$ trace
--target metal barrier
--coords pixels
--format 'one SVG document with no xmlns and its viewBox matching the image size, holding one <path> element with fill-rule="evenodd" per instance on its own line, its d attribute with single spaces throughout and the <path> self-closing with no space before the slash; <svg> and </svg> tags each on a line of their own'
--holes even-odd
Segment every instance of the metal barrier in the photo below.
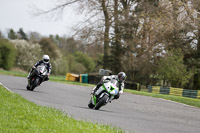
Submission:
<svg viewBox="0 0 200 133">
<path fill-rule="evenodd" d="M 148 86 L 148 92 L 150 93 L 165 94 L 177 96 L 187 97 L 192 98 L 196 98 L 200 99 L 200 90 L 191 90 L 179 88 L 168 87 L 156 86 Z"/>
</svg>

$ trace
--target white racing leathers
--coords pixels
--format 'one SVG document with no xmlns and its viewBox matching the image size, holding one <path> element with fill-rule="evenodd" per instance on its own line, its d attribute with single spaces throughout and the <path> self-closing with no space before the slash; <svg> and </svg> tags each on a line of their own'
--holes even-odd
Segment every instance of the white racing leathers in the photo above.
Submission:
<svg viewBox="0 0 200 133">
<path fill-rule="evenodd" d="M 105 82 L 106 80 L 110 80 L 112 82 L 114 80 L 118 80 L 118 76 L 116 75 L 113 75 L 109 76 L 104 76 L 102 77 L 102 81 Z M 120 89 L 119 94 L 122 94 L 124 89 L 124 83 L 121 83 L 121 85 L 118 81 L 117 83 L 117 87 Z"/>
</svg>

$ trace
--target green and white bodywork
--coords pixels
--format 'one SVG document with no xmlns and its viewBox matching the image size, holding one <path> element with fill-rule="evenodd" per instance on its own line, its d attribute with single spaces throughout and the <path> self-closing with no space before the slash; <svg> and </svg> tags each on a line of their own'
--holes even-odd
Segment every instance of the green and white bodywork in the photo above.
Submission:
<svg viewBox="0 0 200 133">
<path fill-rule="evenodd" d="M 91 109 L 92 108 L 98 109 L 102 106 L 107 104 L 107 103 L 112 101 L 115 95 L 117 95 L 119 92 L 118 84 L 117 80 L 113 80 L 105 82 L 104 82 L 102 86 L 95 92 L 95 95 L 91 94 L 91 98 L 88 105 Z"/>
</svg>

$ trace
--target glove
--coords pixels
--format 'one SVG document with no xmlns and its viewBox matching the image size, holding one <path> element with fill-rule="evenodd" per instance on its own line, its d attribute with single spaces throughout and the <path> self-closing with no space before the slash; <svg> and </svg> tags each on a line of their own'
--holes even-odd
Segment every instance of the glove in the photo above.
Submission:
<svg viewBox="0 0 200 133">
<path fill-rule="evenodd" d="M 124 92 L 121 90 L 120 89 L 119 94 L 122 94 Z"/>
</svg>

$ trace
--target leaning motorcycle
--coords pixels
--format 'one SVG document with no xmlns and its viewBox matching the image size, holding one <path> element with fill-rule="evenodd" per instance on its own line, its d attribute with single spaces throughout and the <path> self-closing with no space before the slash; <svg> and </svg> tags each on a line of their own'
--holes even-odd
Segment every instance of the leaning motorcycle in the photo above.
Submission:
<svg viewBox="0 0 200 133">
<path fill-rule="evenodd" d="M 95 94 L 91 93 L 91 97 L 88 105 L 89 108 L 93 108 L 97 110 L 101 108 L 101 107 L 106 105 L 107 103 L 112 101 L 115 98 L 113 97 L 119 93 L 119 88 L 117 86 L 118 82 L 117 84 L 117 80 L 113 80 L 111 81 L 105 81 L 101 87 L 100 85 L 100 88 L 94 93 Z"/>
<path fill-rule="evenodd" d="M 30 85 L 28 82 L 27 89 L 28 90 L 32 91 L 38 86 L 39 86 L 48 75 L 48 72 L 44 64 L 40 64 L 42 65 L 37 66 L 37 68 L 34 68 L 32 73 L 33 73 L 34 76 L 30 79 Z"/>
</svg>

